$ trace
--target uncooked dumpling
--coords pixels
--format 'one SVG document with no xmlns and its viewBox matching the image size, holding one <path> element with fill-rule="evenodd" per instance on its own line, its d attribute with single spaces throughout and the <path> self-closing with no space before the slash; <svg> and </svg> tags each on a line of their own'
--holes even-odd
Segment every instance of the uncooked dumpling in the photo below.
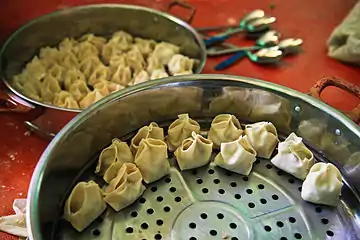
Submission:
<svg viewBox="0 0 360 240">
<path fill-rule="evenodd" d="M 54 94 L 61 92 L 61 88 L 57 80 L 53 78 L 49 75 L 46 75 L 42 83 L 40 83 L 40 93 L 42 100 L 46 102 L 47 103 L 51 104 L 54 98 Z"/>
<path fill-rule="evenodd" d="M 42 63 L 38 58 L 39 57 L 34 57 L 26 66 L 26 68 L 25 68 L 28 73 L 29 74 L 34 78 L 37 80 L 41 80 L 46 74 L 46 69 L 44 65 Z"/>
<path fill-rule="evenodd" d="M 68 70 L 67 70 L 65 74 L 64 85 L 66 90 L 69 90 L 71 85 L 75 82 L 79 80 L 82 81 L 86 84 L 86 81 L 85 76 L 80 70 L 73 68 Z"/>
<path fill-rule="evenodd" d="M 205 138 L 193 131 L 192 133 L 192 137 L 185 139 L 175 152 L 176 159 L 181 170 L 191 169 L 201 167 L 209 163 L 212 151 L 213 144 L 212 141 Z"/>
<path fill-rule="evenodd" d="M 172 75 L 184 72 L 191 72 L 193 68 L 194 62 L 194 60 L 189 58 L 185 56 L 180 54 L 175 54 L 170 60 L 168 64 L 168 67 L 169 71 Z"/>
<path fill-rule="evenodd" d="M 59 107 L 67 108 L 78 109 L 79 107 L 78 103 L 77 102 L 74 98 L 69 92 L 65 91 L 61 91 L 61 92 L 55 94 L 53 102 L 53 104 Z"/>
<path fill-rule="evenodd" d="M 94 34 L 90 33 L 91 34 L 86 34 L 80 37 L 79 41 L 82 42 L 88 42 L 95 46 L 97 48 L 98 52 L 102 52 L 101 51 L 104 45 L 107 41 L 104 37 L 96 36 Z"/>
<path fill-rule="evenodd" d="M 98 82 L 94 85 L 94 89 L 98 90 L 101 94 L 105 96 L 118 91 L 125 88 L 121 85 L 116 83 L 104 80 L 103 80 Z"/>
<path fill-rule="evenodd" d="M 168 145 L 170 151 L 173 151 L 177 149 L 182 143 L 184 139 L 191 137 L 191 134 L 194 130 L 195 134 L 200 132 L 200 125 L 194 120 L 190 118 L 188 114 L 180 114 L 179 116 L 178 114 L 178 119 L 176 120 L 169 126 L 168 133 L 167 141 Z"/>
<path fill-rule="evenodd" d="M 169 63 L 170 60 L 174 55 L 179 53 L 180 52 L 180 48 L 177 46 L 173 44 L 165 42 L 162 42 L 156 45 L 154 50 L 151 54 L 151 57 L 157 58 L 161 64 L 165 65 Z"/>
<path fill-rule="evenodd" d="M 131 79 L 131 71 L 130 67 L 126 66 L 123 66 L 121 65 L 116 68 L 115 72 L 113 72 L 111 79 L 111 81 L 121 85 L 126 86 L 130 83 Z"/>
<path fill-rule="evenodd" d="M 80 107 L 84 109 L 88 107 L 92 104 L 98 101 L 104 97 L 97 89 L 94 89 L 94 90 L 88 93 L 80 102 Z"/>
<path fill-rule="evenodd" d="M 81 232 L 87 227 L 98 217 L 103 213 L 106 208 L 106 204 L 102 196 L 101 190 L 98 185 L 93 180 L 88 182 L 80 182 L 75 186 L 65 204 L 63 218 L 71 223 L 71 224 L 77 231 Z"/>
<path fill-rule="evenodd" d="M 138 38 L 135 38 L 135 42 L 134 46 L 138 47 L 140 51 L 145 57 L 149 55 L 153 50 L 156 44 L 156 42 L 154 40 Z"/>
<path fill-rule="evenodd" d="M 99 52 L 98 50 L 94 45 L 89 42 L 85 41 L 86 42 L 80 42 L 80 43 L 76 45 L 75 50 L 74 50 L 77 56 L 77 57 L 80 61 L 85 58 L 91 56 L 96 56 L 96 58 L 99 54 Z"/>
<path fill-rule="evenodd" d="M 99 64 L 97 68 L 93 71 L 88 80 L 88 83 L 93 86 L 97 83 L 103 81 L 107 81 L 105 80 L 110 79 L 110 69 L 107 67 L 101 64 Z"/>
<path fill-rule="evenodd" d="M 252 169 L 253 164 L 256 160 L 256 152 L 251 145 L 249 141 L 247 136 L 241 136 L 240 138 L 234 141 L 230 142 L 221 143 L 220 152 L 215 158 L 214 163 L 218 166 L 233 172 L 244 175 L 249 175 Z"/>
<path fill-rule="evenodd" d="M 145 126 L 139 129 L 139 130 L 136 135 L 132 138 L 130 148 L 134 155 L 137 151 L 139 147 L 139 145 L 142 139 L 146 138 L 150 138 L 164 140 L 164 133 L 163 129 L 159 127 L 157 123 L 153 122 L 151 122 L 149 126 Z"/>
<path fill-rule="evenodd" d="M 305 179 L 311 167 L 314 163 L 313 153 L 304 145 L 301 138 L 297 137 L 295 133 L 291 133 L 285 140 L 284 142 L 279 143 L 278 149 L 278 153 L 271 161 L 275 166 L 288 173 L 302 180 Z"/>
<path fill-rule="evenodd" d="M 338 204 L 341 193 L 342 184 L 342 177 L 340 172 L 333 164 L 329 163 L 316 163 L 311 167 L 310 171 L 302 185 L 301 197 L 305 200 L 313 203 L 320 204 L 335 206 Z"/>
<path fill-rule="evenodd" d="M 137 200 L 141 196 L 145 189 L 144 185 L 142 183 L 142 176 L 138 168 L 134 164 L 130 163 L 123 163 L 117 173 L 116 177 L 111 180 L 109 184 L 104 190 L 104 199 L 115 211 L 119 211 L 124 208 L 128 206 Z"/>
<path fill-rule="evenodd" d="M 162 140 L 151 138 L 145 138 L 141 140 L 141 141 L 137 152 L 135 156 L 135 163 L 140 170 L 144 180 L 146 183 L 150 183 L 160 179 L 166 175 L 170 173 L 170 165 L 168 159 L 167 151 L 167 147 L 166 143 Z"/>
<path fill-rule="evenodd" d="M 79 80 L 77 80 L 73 83 L 72 83 L 69 89 L 69 91 L 72 95 L 76 101 L 81 101 L 90 91 L 90 90 L 87 85 L 85 81 Z"/>
<path fill-rule="evenodd" d="M 274 125 L 270 122 L 259 122 L 254 124 L 246 125 L 245 128 L 245 133 L 248 137 L 251 144 L 257 153 L 257 156 L 260 157 L 268 159 L 270 158 L 278 142 L 278 136 L 277 131 Z"/>
<path fill-rule="evenodd" d="M 215 148 L 219 148 L 221 143 L 230 142 L 235 140 L 239 138 L 243 132 L 243 131 L 240 124 L 238 120 L 234 115 L 226 114 L 220 114 L 215 117 L 212 122 L 211 125 L 208 135 L 208 139 L 212 140 L 213 143 Z"/>
<path fill-rule="evenodd" d="M 129 162 L 133 162 L 134 160 L 133 156 L 128 145 L 124 142 L 123 142 L 116 138 L 114 138 L 111 145 L 103 150 L 100 155 L 99 158 L 97 166 L 95 171 L 98 175 L 103 176 L 112 164 L 116 162 L 120 162 L 122 163 Z"/>
<path fill-rule="evenodd" d="M 144 82 L 148 81 L 150 78 L 149 74 L 144 70 L 140 71 L 138 74 L 137 73 L 134 77 L 132 84 L 134 85 Z"/>
<path fill-rule="evenodd" d="M 134 46 L 131 50 L 126 53 L 126 61 L 127 65 L 131 68 L 134 74 L 136 74 L 138 73 L 145 68 L 145 61 L 138 47 Z"/>
<path fill-rule="evenodd" d="M 150 78 L 152 80 L 162 78 L 168 77 L 169 76 L 165 70 L 159 69 L 157 69 L 153 71 Z"/>
</svg>

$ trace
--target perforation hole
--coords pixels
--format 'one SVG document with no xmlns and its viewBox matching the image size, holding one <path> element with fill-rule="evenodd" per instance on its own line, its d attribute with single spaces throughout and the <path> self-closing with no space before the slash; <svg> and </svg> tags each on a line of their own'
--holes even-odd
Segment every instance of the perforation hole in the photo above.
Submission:
<svg viewBox="0 0 360 240">
<path fill-rule="evenodd" d="M 208 172 L 210 174 L 214 174 L 215 171 L 213 169 L 209 169 Z"/>
<path fill-rule="evenodd" d="M 283 171 L 279 170 L 277 170 L 277 175 L 280 176 L 284 175 Z"/>
<path fill-rule="evenodd" d="M 246 182 L 250 179 L 249 178 L 245 176 L 241 179 L 244 179 L 242 180 Z"/>
<path fill-rule="evenodd" d="M 218 219 L 223 219 L 224 217 L 225 216 L 221 213 L 218 213 L 217 216 Z"/>
<path fill-rule="evenodd" d="M 170 212 L 171 210 L 172 209 L 168 206 L 166 206 L 162 209 L 166 212 Z"/>
<path fill-rule="evenodd" d="M 296 239 L 302 239 L 302 235 L 299 233 L 295 233 L 294 236 Z"/>
<path fill-rule="evenodd" d="M 246 189 L 246 193 L 248 194 L 252 194 L 253 192 L 253 190 L 251 189 Z"/>
<path fill-rule="evenodd" d="M 141 226 L 142 229 L 148 229 L 148 227 L 149 227 L 147 223 L 142 223 Z"/>
<path fill-rule="evenodd" d="M 163 220 L 161 219 L 159 219 L 156 221 L 157 225 L 162 226 L 163 224 Z"/>
<path fill-rule="evenodd" d="M 274 167 L 270 164 L 267 164 L 266 167 L 268 169 L 272 169 Z"/>
<path fill-rule="evenodd" d="M 276 223 L 279 228 L 280 228 L 284 227 L 284 223 L 281 221 L 279 221 Z"/>
<path fill-rule="evenodd" d="M 169 191 L 170 189 L 170 192 L 176 192 L 176 188 L 174 187 L 170 187 Z"/>
<path fill-rule="evenodd" d="M 192 174 L 195 175 L 197 174 L 197 170 L 192 170 Z"/>
<path fill-rule="evenodd" d="M 197 238 L 195 237 L 190 237 L 189 240 L 197 240 Z"/>
<path fill-rule="evenodd" d="M 157 199 L 158 202 L 162 202 L 163 201 L 163 197 L 162 196 L 158 196 Z"/>
<path fill-rule="evenodd" d="M 142 205 L 143 204 L 146 202 L 146 199 L 142 197 L 142 198 L 139 199 L 139 201 Z"/>
<path fill-rule="evenodd" d="M 254 208 L 255 206 L 255 204 L 251 202 L 249 203 L 248 204 L 249 209 L 250 208 Z"/>
<path fill-rule="evenodd" d="M 259 184 L 258 187 L 260 190 L 264 189 L 266 187 L 262 184 Z"/>
<path fill-rule="evenodd" d="M 101 232 L 99 229 L 95 229 L 92 231 L 92 235 L 98 237 L 96 236 L 100 236 Z"/>
<path fill-rule="evenodd" d="M 315 210 L 315 212 L 320 213 L 322 212 L 322 208 L 320 207 L 316 207 Z"/>
<path fill-rule="evenodd" d="M 267 202 L 267 200 L 262 198 L 261 200 L 260 198 L 260 203 L 262 204 L 266 204 Z"/>
<path fill-rule="evenodd" d="M 203 180 L 202 179 L 198 179 L 195 181 L 199 184 L 202 184 L 203 182 Z"/>
<path fill-rule="evenodd" d="M 162 235 L 158 233 L 159 234 L 157 234 L 153 237 L 157 240 L 158 240 L 162 239 Z"/>
<path fill-rule="evenodd" d="M 334 236 L 334 233 L 331 231 L 329 230 L 326 232 L 327 236 L 332 237 Z"/>
<path fill-rule="evenodd" d="M 231 229 L 236 229 L 237 227 L 238 226 L 234 223 L 230 223 L 229 226 Z"/>
<path fill-rule="evenodd" d="M 150 209 L 147 209 L 147 213 L 150 215 L 151 215 L 155 212 L 154 211 L 152 208 L 148 208 Z"/>
<path fill-rule="evenodd" d="M 285 237 L 281 237 L 280 240 L 289 240 Z"/>
<path fill-rule="evenodd" d="M 168 183 L 172 182 L 171 181 L 171 178 L 167 177 L 166 179 L 165 177 L 165 182 Z"/>
<path fill-rule="evenodd" d="M 215 230 L 210 230 L 210 232 L 209 232 L 211 236 L 216 236 L 217 235 L 217 231 Z"/>
<path fill-rule="evenodd" d="M 236 237 L 232 237 L 231 240 L 238 240 L 238 238 Z"/>
<path fill-rule="evenodd" d="M 195 229 L 196 228 L 196 224 L 192 222 L 192 223 L 189 224 L 189 226 L 191 229 Z"/>
<path fill-rule="evenodd" d="M 126 230 L 127 233 L 133 233 L 133 228 L 131 227 L 127 227 Z"/>
<path fill-rule="evenodd" d="M 135 217 L 134 218 L 138 216 L 138 213 L 136 211 L 132 211 L 134 212 L 131 212 L 130 216 L 131 214 L 131 217 Z"/>
<path fill-rule="evenodd" d="M 291 185 L 292 184 L 296 182 L 295 181 L 293 178 L 289 178 L 288 181 Z"/>
<path fill-rule="evenodd" d="M 231 182 L 230 185 L 232 187 L 236 187 L 237 185 L 237 183 L 235 182 Z"/>
<path fill-rule="evenodd" d="M 295 223 L 296 221 L 297 220 L 293 217 L 289 217 L 289 222 L 291 223 Z"/>
<path fill-rule="evenodd" d="M 268 232 L 270 232 L 272 230 L 270 226 L 264 226 L 264 230 Z"/>
<path fill-rule="evenodd" d="M 278 200 L 279 199 L 278 195 L 274 194 L 273 196 L 272 194 L 272 199 L 274 200 Z"/>
<path fill-rule="evenodd" d="M 177 196 L 176 198 L 175 196 L 175 201 L 177 202 L 181 202 L 182 198 L 181 200 L 181 197 Z"/>
<path fill-rule="evenodd" d="M 328 224 L 329 222 L 330 221 L 326 218 L 322 218 L 321 221 L 324 225 Z"/>
<path fill-rule="evenodd" d="M 236 194 L 234 195 L 235 199 L 241 199 L 241 195 L 240 194 Z"/>
<path fill-rule="evenodd" d="M 212 181 L 216 184 L 219 184 L 220 182 L 220 180 L 219 179 L 215 179 Z"/>
<path fill-rule="evenodd" d="M 200 216 L 202 219 L 207 219 L 207 214 L 205 213 L 201 213 Z"/>
<path fill-rule="evenodd" d="M 298 189 L 299 192 L 303 191 L 302 190 L 302 186 L 299 186 Z"/>
<path fill-rule="evenodd" d="M 210 191 L 206 188 L 204 188 L 203 187 L 202 192 L 206 194 L 207 193 Z"/>
<path fill-rule="evenodd" d="M 158 191 L 157 190 L 157 187 L 153 186 L 152 188 L 151 186 L 151 191 L 154 192 Z"/>
<path fill-rule="evenodd" d="M 218 190 L 219 194 L 224 194 L 225 192 L 225 190 L 224 189 L 220 189 Z"/>
<path fill-rule="evenodd" d="M 232 174 L 232 172 L 228 171 L 226 171 L 226 175 L 229 176 L 233 175 Z"/>
</svg>

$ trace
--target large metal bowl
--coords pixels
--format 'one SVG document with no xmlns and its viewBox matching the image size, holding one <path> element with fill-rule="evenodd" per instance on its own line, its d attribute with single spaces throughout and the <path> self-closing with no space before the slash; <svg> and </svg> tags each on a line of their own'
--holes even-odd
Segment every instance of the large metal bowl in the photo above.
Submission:
<svg viewBox="0 0 360 240">
<path fill-rule="evenodd" d="M 200 35 L 187 23 L 169 14 L 152 9 L 144 7 L 132 5 L 110 4 L 98 4 L 70 8 L 54 12 L 37 18 L 31 21 L 20 28 L 5 42 L 0 52 L 0 76 L 4 81 L 7 86 L 14 94 L 10 94 L 10 101 L 14 104 L 17 96 L 28 102 L 26 110 L 40 106 L 45 107 L 45 113 L 50 119 L 37 121 L 34 125 L 30 121 L 26 124 L 34 129 L 32 130 L 42 130 L 46 134 L 53 136 L 64 124 L 81 110 L 63 108 L 35 100 L 28 97 L 14 87 L 13 82 L 13 76 L 21 72 L 26 63 L 34 57 L 39 51 L 41 47 L 48 46 L 55 46 L 63 39 L 67 37 L 72 37 L 76 38 L 86 33 L 92 33 L 103 36 L 109 36 L 116 31 L 123 30 L 135 36 L 152 39 L 159 41 L 166 41 L 180 46 L 180 51 L 184 54 L 188 56 L 199 60 L 200 62 L 194 73 L 200 73 L 205 65 L 206 57 L 206 48 Z M 46 121 L 53 121 L 54 124 L 46 126 Z M 60 122 L 57 119 L 65 119 Z M 5 110 L 0 108 L 0 112 Z"/>
<path fill-rule="evenodd" d="M 360 169 L 359 164 L 360 140 L 360 128 L 341 113 L 318 100 L 282 86 L 254 79 L 222 75 L 192 75 L 167 78 L 144 83 L 123 90 L 107 97 L 96 103 L 74 118 L 51 142 L 42 156 L 33 175 L 28 193 L 27 220 L 30 238 L 35 240 L 59 238 L 58 220 L 62 213 L 63 203 L 74 184 L 93 164 L 99 151 L 110 143 L 112 138 L 125 136 L 152 121 L 165 125 L 177 118 L 179 113 L 188 113 L 205 127 L 213 117 L 220 113 L 233 113 L 243 122 L 272 121 L 283 137 L 293 131 L 304 138 L 305 142 L 314 152 L 318 161 L 330 161 L 338 166 L 343 175 L 345 184 L 341 203 L 335 215 L 330 208 L 315 208 L 315 206 L 293 198 L 288 202 L 289 206 L 279 206 L 278 211 L 269 211 L 275 205 L 264 205 L 266 214 L 260 214 L 253 218 L 255 225 L 268 221 L 278 213 L 296 209 L 300 215 L 296 218 L 298 223 L 304 221 L 306 225 L 293 228 L 307 233 L 308 239 L 324 239 L 322 234 L 335 234 L 332 239 L 359 239 L 359 211 Z M 259 165 L 265 167 L 253 176 L 275 186 L 271 178 L 279 177 L 275 171 L 270 174 L 270 168 L 263 159 Z M 286 173 L 279 184 L 283 186 L 280 194 L 299 195 L 296 184 L 302 184 L 293 180 L 288 182 Z M 91 239 L 92 234 L 87 235 L 72 234 L 72 239 Z M 265 232 L 252 239 L 264 239 L 270 237 Z M 331 225 L 321 222 L 326 216 Z M 276 188 L 268 188 L 269 194 Z M 279 234 L 273 229 L 273 237 Z M 186 235 L 187 228 L 182 233 Z M 238 187 L 238 191 L 245 190 Z M 175 237 L 171 239 L 184 239 Z M 197 183 L 194 178 L 195 188 Z M 171 222 L 169 228 L 173 227 Z M 211 208 L 216 210 L 216 206 Z M 170 230 L 174 234 L 174 229 Z M 63 234 L 62 239 L 66 239 Z"/>
</svg>

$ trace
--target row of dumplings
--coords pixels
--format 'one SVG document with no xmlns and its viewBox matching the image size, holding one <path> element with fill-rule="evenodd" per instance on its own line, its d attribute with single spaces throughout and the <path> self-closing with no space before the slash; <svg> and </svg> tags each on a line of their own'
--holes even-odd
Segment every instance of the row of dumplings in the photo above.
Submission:
<svg viewBox="0 0 360 240">
<path fill-rule="evenodd" d="M 76 230 L 81 231 L 85 228 L 106 209 L 106 203 L 117 212 L 135 202 L 143 193 L 146 187 L 142 182 L 148 184 L 158 180 L 170 173 L 170 165 L 168 157 L 168 151 L 174 152 L 177 163 L 180 170 L 194 169 L 206 165 L 211 161 L 211 157 L 214 150 L 219 150 L 214 159 L 213 163 L 217 166 L 242 175 L 249 175 L 257 156 L 269 160 L 278 144 L 278 153 L 270 160 L 275 166 L 304 181 L 301 194 L 302 198 L 307 201 L 320 204 L 335 205 L 339 198 L 342 185 L 341 175 L 337 168 L 331 164 L 319 163 L 314 164 L 314 158 L 312 153 L 304 144 L 301 138 L 292 133 L 284 141 L 279 143 L 277 131 L 274 125 L 269 122 L 261 122 L 245 125 L 244 130 L 235 115 L 221 114 L 215 117 L 212 122 L 206 138 L 200 134 L 200 126 L 198 122 L 190 118 L 188 114 L 180 114 L 177 119 L 168 127 L 168 134 L 165 138 L 164 129 L 153 122 L 141 128 L 131 140 L 130 145 L 117 139 L 113 140 L 111 145 L 103 150 L 99 157 L 95 172 L 108 184 L 101 189 L 95 182 L 81 182 L 76 185 L 65 204 L 64 218 L 69 221 Z"/>
<path fill-rule="evenodd" d="M 16 88 L 27 96 L 35 100 L 65 108 L 85 108 L 107 95 L 129 86 L 150 80 L 165 77 L 171 75 L 192 74 L 197 61 L 180 54 L 180 48 L 174 44 L 135 37 L 123 31 L 119 31 L 114 33 L 109 40 L 103 37 L 92 34 L 85 34 L 78 39 L 66 38 L 55 47 L 44 47 L 40 49 L 39 56 L 35 56 L 25 67 L 21 73 L 14 76 L 13 81 Z"/>
</svg>

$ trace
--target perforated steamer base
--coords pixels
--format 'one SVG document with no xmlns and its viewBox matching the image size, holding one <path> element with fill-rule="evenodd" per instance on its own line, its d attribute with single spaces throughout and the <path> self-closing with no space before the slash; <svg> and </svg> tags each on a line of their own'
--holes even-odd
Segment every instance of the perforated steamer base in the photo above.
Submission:
<svg viewBox="0 0 360 240">
<path fill-rule="evenodd" d="M 181 172 L 176 167 L 173 156 L 171 160 L 173 164 L 170 175 L 148 186 L 143 196 L 132 205 L 117 213 L 109 209 L 82 233 L 78 233 L 67 223 L 61 221 L 60 228 L 55 235 L 57 239 L 101 240 L 150 239 L 196 240 L 215 239 L 220 240 L 275 239 L 279 240 L 302 239 L 308 240 L 315 239 L 358 239 L 352 227 L 354 217 L 343 200 L 336 208 L 308 203 L 302 200 L 300 194 L 302 182 L 273 166 L 269 160 L 259 159 L 255 162 L 253 170 L 248 177 L 236 174 L 211 165 L 200 168 Z M 344 184 L 343 194 L 352 195 L 350 189 Z M 353 201 L 354 196 L 350 196 Z"/>
</svg>

